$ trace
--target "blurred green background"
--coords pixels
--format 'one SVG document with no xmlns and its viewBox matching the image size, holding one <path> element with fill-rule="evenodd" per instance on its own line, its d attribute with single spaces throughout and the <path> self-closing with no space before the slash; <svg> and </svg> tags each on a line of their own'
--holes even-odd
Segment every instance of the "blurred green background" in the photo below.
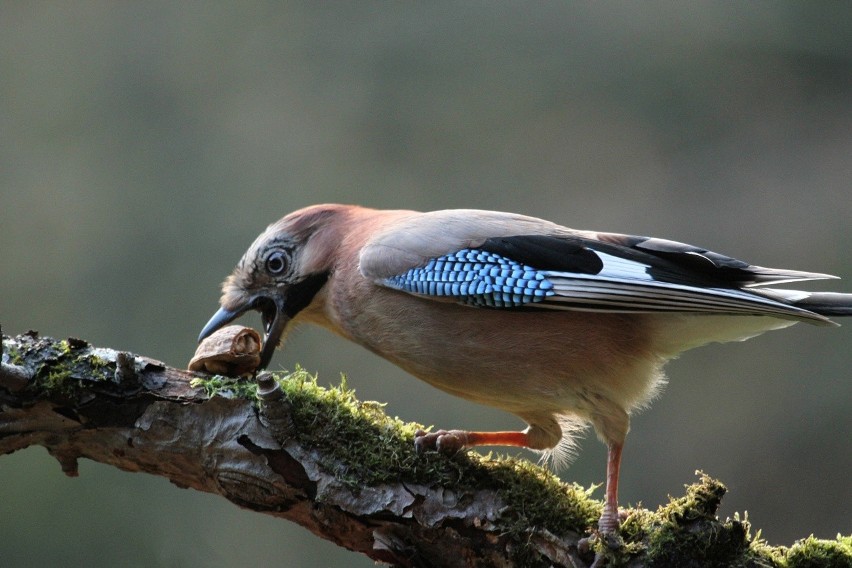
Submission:
<svg viewBox="0 0 852 568">
<path fill-rule="evenodd" d="M 8 335 L 32 329 L 57 337 L 73 336 L 184 366 L 195 349 L 195 337 L 217 306 L 219 284 L 260 230 L 280 216 L 308 204 L 331 201 L 389 208 L 487 207 L 540 216 L 578 228 L 647 234 L 695 243 L 760 264 L 843 275 L 847 283 L 821 283 L 825 289 L 852 290 L 852 181 L 852 11 L 847 3 L 752 2 L 748 3 L 224 3 L 5 2 L 0 5 L 0 322 Z M 802 325 L 741 344 L 713 346 L 687 354 L 669 366 L 670 385 L 651 410 L 635 417 L 624 455 L 621 501 L 656 508 L 703 469 L 729 485 L 721 516 L 744 510 L 771 543 L 786 544 L 812 533 L 824 538 L 852 530 L 851 324 L 837 330 Z M 83 460 L 78 479 L 67 479 L 42 448 L 0 457 L 0 562 L 4 566 L 368 566 L 373 564 L 284 521 L 243 511 L 221 498 L 177 488 L 160 478 L 126 473 Z M 344 370 L 361 398 L 385 401 L 389 414 L 444 427 L 515 428 L 519 420 L 442 394 L 356 346 L 316 329 L 303 329 L 275 359 L 274 367 L 307 366 L 329 384 Z M 587 485 L 603 481 L 605 452 L 592 434 L 563 478 Z"/>
</svg>

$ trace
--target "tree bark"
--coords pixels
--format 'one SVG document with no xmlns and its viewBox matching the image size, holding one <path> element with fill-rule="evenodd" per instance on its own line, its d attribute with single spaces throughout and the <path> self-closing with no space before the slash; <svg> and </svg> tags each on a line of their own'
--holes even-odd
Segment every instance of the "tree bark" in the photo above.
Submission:
<svg viewBox="0 0 852 568">
<path fill-rule="evenodd" d="M 375 404 L 343 402 L 302 408 L 310 399 L 295 397 L 284 380 L 264 374 L 256 378 L 256 396 L 252 383 L 222 382 L 229 386 L 211 394 L 210 377 L 169 367 L 151 358 L 91 346 L 77 338 L 59 341 L 30 332 L 16 337 L 3 337 L 3 357 L 0 372 L 0 456 L 34 445 L 44 446 L 69 476 L 77 476 L 77 459 L 84 457 L 125 470 L 163 476 L 178 486 L 218 494 L 244 508 L 296 522 L 321 537 L 380 562 L 398 566 L 590 566 L 596 555 L 588 540 L 601 505 L 580 488 L 558 482 L 552 475 L 521 460 L 490 460 L 466 452 L 450 458 L 433 453 L 416 455 L 407 429 L 396 429 Z M 596 543 L 600 566 L 606 557 L 620 565 L 645 566 L 655 559 L 655 538 L 667 531 L 677 539 L 701 537 L 712 549 L 703 557 L 746 560 L 754 553 L 747 523 L 714 518 L 725 486 L 706 477 L 692 488 L 692 500 L 661 518 L 647 511 L 635 511 L 623 525 L 624 543 Z M 363 448 L 391 456 L 378 472 L 365 470 Z M 313 430 L 348 421 L 350 412 L 355 429 L 319 438 Z M 770 554 L 753 556 L 762 562 L 742 565 L 775 565 Z M 377 426 L 359 422 L 366 416 L 378 419 Z M 666 547 L 674 555 L 675 541 Z"/>
</svg>

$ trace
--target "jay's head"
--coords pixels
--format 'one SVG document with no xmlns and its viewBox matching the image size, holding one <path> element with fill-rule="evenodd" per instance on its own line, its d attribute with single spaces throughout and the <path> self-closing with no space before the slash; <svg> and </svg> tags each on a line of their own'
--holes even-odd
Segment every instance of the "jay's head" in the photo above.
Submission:
<svg viewBox="0 0 852 568">
<path fill-rule="evenodd" d="M 249 310 L 260 312 L 265 332 L 265 340 L 261 355 L 260 368 L 266 368 L 290 321 L 311 304 L 324 286 L 330 274 L 335 249 L 340 240 L 334 228 L 346 213 L 346 207 L 323 204 L 294 212 L 268 227 L 252 244 L 223 284 L 220 308 L 209 321 L 199 336 L 199 342 Z"/>
</svg>

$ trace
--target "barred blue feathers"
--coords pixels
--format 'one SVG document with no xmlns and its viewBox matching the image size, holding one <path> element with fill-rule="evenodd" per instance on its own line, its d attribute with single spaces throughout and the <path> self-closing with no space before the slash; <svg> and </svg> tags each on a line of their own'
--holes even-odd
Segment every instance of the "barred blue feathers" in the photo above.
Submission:
<svg viewBox="0 0 852 568">
<path fill-rule="evenodd" d="M 475 249 L 464 249 L 430 260 L 426 265 L 386 279 L 383 283 L 392 288 L 414 294 L 453 298 L 464 304 L 480 307 L 516 307 L 540 301 L 554 294 L 552 283 L 538 270 L 497 254 Z"/>
</svg>

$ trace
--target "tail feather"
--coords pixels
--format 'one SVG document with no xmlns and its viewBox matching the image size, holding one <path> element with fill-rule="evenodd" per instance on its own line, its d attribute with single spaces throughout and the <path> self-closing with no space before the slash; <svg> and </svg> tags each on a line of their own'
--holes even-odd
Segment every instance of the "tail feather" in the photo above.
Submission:
<svg viewBox="0 0 852 568">
<path fill-rule="evenodd" d="M 818 292 L 763 288 L 763 289 L 752 289 L 753 292 L 783 303 L 824 316 L 852 316 L 852 293 Z"/>
<path fill-rule="evenodd" d="M 795 306 L 826 316 L 852 316 L 852 294 L 848 293 L 820 292 L 809 293 L 807 297 L 794 303 Z"/>
</svg>

